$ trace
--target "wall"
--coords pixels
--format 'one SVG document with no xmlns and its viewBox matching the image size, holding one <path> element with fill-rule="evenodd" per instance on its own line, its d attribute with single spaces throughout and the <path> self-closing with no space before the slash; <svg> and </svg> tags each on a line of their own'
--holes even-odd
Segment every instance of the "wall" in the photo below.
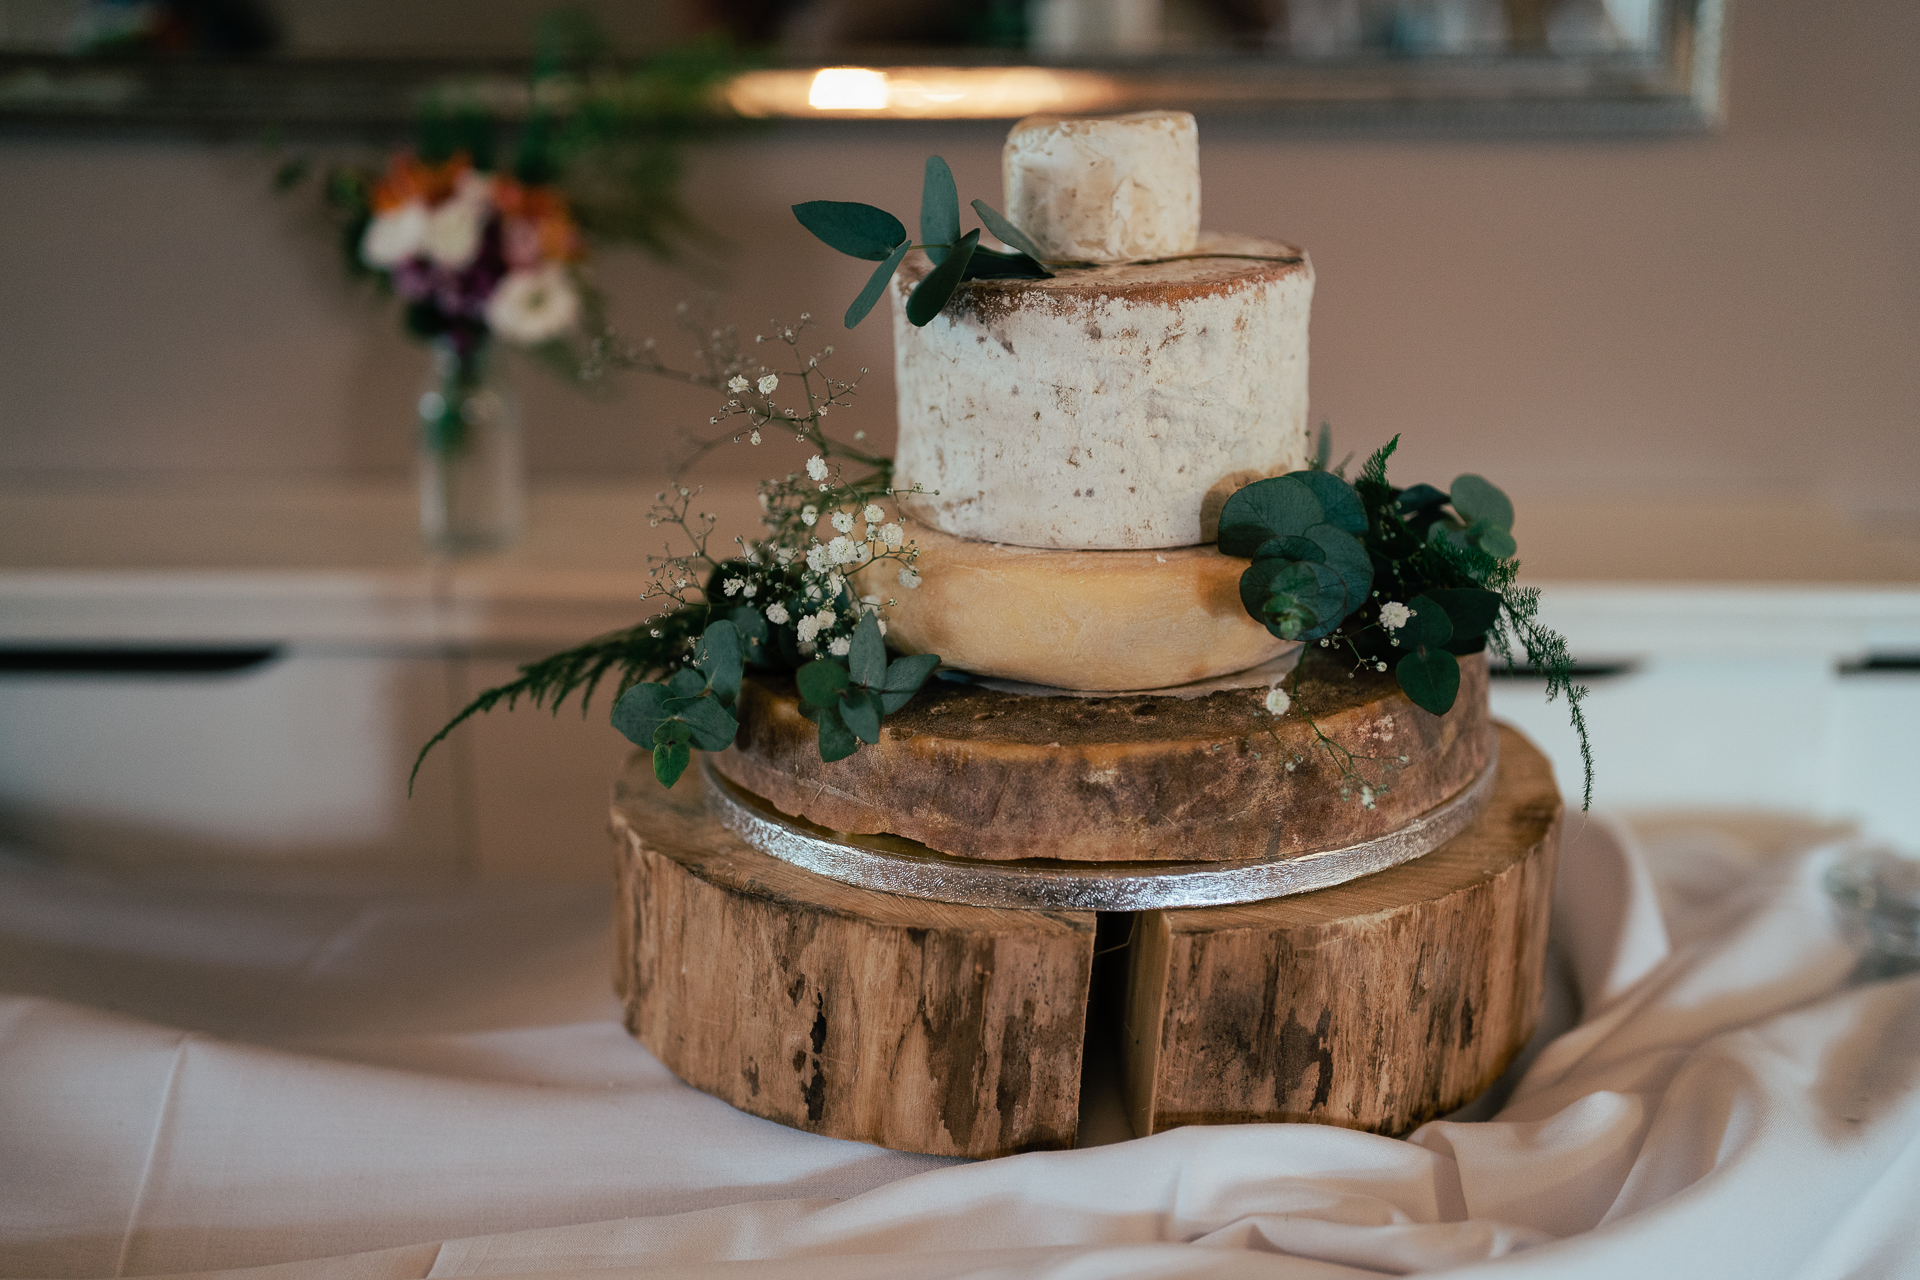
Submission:
<svg viewBox="0 0 1920 1280">
<path fill-rule="evenodd" d="M 1315 414 L 1332 420 L 1343 450 L 1407 431 L 1406 473 L 1446 476 L 1469 465 L 1523 488 L 1800 488 L 1875 515 L 1920 516 L 1920 7 L 1893 0 L 1830 7 L 1803 0 L 1741 0 L 1731 17 L 1727 127 L 1712 136 L 1604 141 L 1300 140 L 1247 124 L 1203 124 L 1206 223 L 1289 238 L 1310 247 L 1320 278 L 1312 338 Z M 267 191 L 271 161 L 249 144 L 15 137 L 0 141 L 0 476 L 32 483 L 191 472 L 397 474 L 409 464 L 407 411 L 424 362 L 378 299 L 345 286 L 308 205 Z M 922 156 L 934 150 L 951 160 L 964 195 L 997 196 L 998 126 L 822 126 L 771 130 L 703 150 L 688 185 L 693 208 L 725 241 L 718 311 L 748 325 L 809 310 L 835 318 L 858 287 L 865 269 L 811 241 L 785 212 L 799 198 L 863 198 L 912 215 Z M 587 478 L 655 471 L 674 453 L 677 429 L 706 423 L 707 401 L 665 384 L 629 382 L 611 402 L 592 403 L 528 368 L 521 378 L 539 474 Z M 703 287 L 694 278 L 612 253 L 598 264 L 629 334 L 667 333 L 674 301 Z M 888 437 L 892 394 L 886 328 L 874 320 L 849 336 L 831 318 L 820 329 L 846 369 L 868 364 L 867 410 L 849 423 Z M 717 463 L 735 469 L 762 465 L 743 445 Z"/>
</svg>

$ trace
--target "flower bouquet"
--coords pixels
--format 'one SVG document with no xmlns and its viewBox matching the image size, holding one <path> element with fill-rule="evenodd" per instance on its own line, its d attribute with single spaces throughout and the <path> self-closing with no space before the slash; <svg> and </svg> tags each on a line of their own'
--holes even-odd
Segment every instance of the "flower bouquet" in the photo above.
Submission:
<svg viewBox="0 0 1920 1280">
<path fill-rule="evenodd" d="M 521 470 L 517 420 L 491 347 L 494 337 L 529 348 L 557 342 L 580 325 L 583 289 L 575 274 L 586 246 L 559 190 L 476 168 L 465 151 L 435 162 L 406 151 L 396 156 L 368 193 L 366 222 L 357 244 L 360 262 L 380 275 L 404 303 L 407 331 L 433 345 L 433 370 L 419 400 L 423 529 L 429 542 L 446 551 L 501 545 L 517 533 L 520 517 Z"/>
</svg>

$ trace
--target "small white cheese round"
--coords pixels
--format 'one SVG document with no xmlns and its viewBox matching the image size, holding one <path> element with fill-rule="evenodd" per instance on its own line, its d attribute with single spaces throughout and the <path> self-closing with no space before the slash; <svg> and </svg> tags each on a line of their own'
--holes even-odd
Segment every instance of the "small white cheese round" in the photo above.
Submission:
<svg viewBox="0 0 1920 1280">
<path fill-rule="evenodd" d="M 1031 116 L 1017 123 L 1003 149 L 1003 179 L 1007 218 L 1036 242 L 1049 260 L 1113 263 L 1181 254 L 1193 250 L 1200 226 L 1200 189 L 1197 126 L 1189 112 L 1152 111 L 1109 117 Z"/>
</svg>

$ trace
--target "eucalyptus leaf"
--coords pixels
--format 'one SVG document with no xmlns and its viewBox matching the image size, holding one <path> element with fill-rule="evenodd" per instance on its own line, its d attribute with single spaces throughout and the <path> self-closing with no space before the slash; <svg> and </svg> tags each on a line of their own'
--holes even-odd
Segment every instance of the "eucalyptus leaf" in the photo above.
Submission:
<svg viewBox="0 0 1920 1280">
<path fill-rule="evenodd" d="M 957 187 L 948 163 L 938 156 L 928 156 L 925 165 L 919 223 L 920 238 L 930 259 L 937 264 L 944 262 L 949 255 L 947 250 L 940 247 L 955 245 L 961 238 Z"/>
<path fill-rule="evenodd" d="M 1311 469 L 1318 471 L 1328 471 L 1331 463 L 1332 441 L 1330 424 L 1323 421 L 1316 436 L 1314 456 L 1310 463 Z"/>
<path fill-rule="evenodd" d="M 738 693 L 742 680 L 744 663 L 743 648 L 740 634 L 733 622 L 724 619 L 710 623 L 695 646 L 694 663 L 706 675 L 711 691 L 726 705 L 731 705 Z"/>
<path fill-rule="evenodd" d="M 1428 596 L 1421 593 L 1406 603 L 1413 615 L 1399 632 L 1399 637 L 1403 645 L 1416 648 L 1424 646 L 1441 646 L 1451 639 L 1454 629 L 1451 620 L 1443 606 Z"/>
<path fill-rule="evenodd" d="M 1253 559 L 1265 559 L 1276 558 L 1322 562 L 1326 560 L 1326 551 L 1311 538 L 1300 534 L 1268 539 L 1253 554 Z"/>
<path fill-rule="evenodd" d="M 680 721 L 690 727 L 693 744 L 704 751 L 721 751 L 731 744 L 738 731 L 738 722 L 715 697 L 698 698 L 679 712 Z"/>
<path fill-rule="evenodd" d="M 1053 275 L 1029 255 L 1015 253 L 1004 253 L 981 247 L 976 249 L 964 274 L 964 279 L 1049 278 Z"/>
<path fill-rule="evenodd" d="M 939 655 L 921 654 L 896 658 L 889 663 L 883 682 L 881 699 L 883 713 L 890 714 L 908 703 L 940 662 Z"/>
<path fill-rule="evenodd" d="M 1269 538 L 1304 535 L 1307 528 L 1325 521 L 1325 512 L 1314 492 L 1293 474 L 1254 482 L 1233 493 L 1223 505 L 1220 518 L 1219 549 L 1225 555 L 1252 556 Z"/>
<path fill-rule="evenodd" d="M 675 718 L 660 722 L 656 727 L 651 740 L 654 746 L 677 744 L 691 741 L 694 729 L 682 719 Z"/>
<path fill-rule="evenodd" d="M 1262 607 L 1265 622 L 1283 637 L 1290 635 L 1296 636 L 1313 627 L 1318 620 L 1317 615 L 1295 595 L 1282 591 L 1270 597 Z"/>
<path fill-rule="evenodd" d="M 979 233 L 978 228 L 962 237 L 955 249 L 916 286 L 909 298 L 906 309 L 907 317 L 914 327 L 923 327 L 939 313 L 957 288 L 977 245 Z"/>
<path fill-rule="evenodd" d="M 612 725 L 635 745 L 653 746 L 656 728 L 671 715 L 667 707 L 669 696 L 665 685 L 657 683 L 641 683 L 628 688 L 614 704 L 611 715 Z"/>
<path fill-rule="evenodd" d="M 1325 565 L 1308 562 L 1268 559 L 1255 561 L 1239 580 L 1240 597 L 1246 612 L 1276 636 L 1286 639 L 1315 639 L 1330 633 L 1341 621 L 1346 594 L 1337 572 Z M 1314 621 L 1301 629 L 1293 629 L 1293 618 L 1284 628 L 1267 615 L 1265 604 L 1276 595 L 1292 596 L 1301 618 L 1310 613 Z"/>
<path fill-rule="evenodd" d="M 1446 612 L 1453 632 L 1446 643 L 1455 653 L 1460 652 L 1458 645 L 1480 641 L 1497 620 L 1501 604 L 1499 593 L 1479 588 L 1431 588 L 1424 595 L 1435 602 Z"/>
<path fill-rule="evenodd" d="M 747 664 L 754 666 L 767 666 L 771 661 L 767 645 L 770 635 L 769 626 L 761 610 L 750 605 L 740 605 L 732 611 L 730 618 L 741 638 L 744 658 Z"/>
<path fill-rule="evenodd" d="M 841 718 L 838 702 L 820 708 L 817 722 L 819 750 L 823 762 L 832 762 L 851 756 L 858 750 L 859 740 Z"/>
<path fill-rule="evenodd" d="M 1396 500 L 1398 507 L 1404 512 L 1410 513 L 1419 512 L 1445 503 L 1449 500 L 1447 494 L 1430 485 L 1421 483 L 1402 491 Z"/>
<path fill-rule="evenodd" d="M 1479 548 L 1498 559 L 1508 559 L 1517 553 L 1517 544 L 1511 533 L 1504 529 L 1494 528 L 1482 532 L 1475 539 Z"/>
<path fill-rule="evenodd" d="M 871 311 L 883 294 L 902 261 L 911 247 L 910 243 L 903 242 L 892 251 L 873 272 L 860 293 L 849 307 L 843 319 L 844 327 L 851 329 L 857 326 Z"/>
<path fill-rule="evenodd" d="M 856 202 L 813 201 L 791 206 L 799 222 L 819 239 L 839 251 L 854 257 L 877 261 L 884 259 L 899 245 L 909 242 L 905 227 L 895 216 L 873 206 Z"/>
<path fill-rule="evenodd" d="M 677 742 L 653 747 L 652 758 L 655 777 L 663 786 L 671 788 L 685 771 L 691 760 L 691 750 L 685 742 Z"/>
<path fill-rule="evenodd" d="M 977 199 L 971 202 L 971 206 L 988 230 L 1004 244 L 1038 263 L 1044 258 L 1043 252 L 1030 238 L 996 210 L 982 200 Z"/>
<path fill-rule="evenodd" d="M 1514 510 L 1510 499 L 1492 483 L 1477 475 L 1463 474 L 1454 480 L 1450 496 L 1453 507 L 1469 524 L 1485 521 L 1497 530 L 1510 531 L 1514 520 Z"/>
<path fill-rule="evenodd" d="M 842 699 L 839 708 L 841 719 L 857 738 L 870 744 L 878 742 L 882 712 L 882 705 L 879 696 L 862 687 L 853 687 L 848 690 Z"/>
<path fill-rule="evenodd" d="M 855 630 L 848 655 L 848 671 L 852 683 L 877 689 L 883 685 L 887 668 L 885 646 L 879 628 L 877 616 L 869 611 L 862 617 Z"/>
<path fill-rule="evenodd" d="M 1284 478 L 1297 480 L 1311 491 L 1322 507 L 1327 523 L 1350 535 L 1361 536 L 1367 532 L 1368 523 L 1364 508 L 1355 490 L 1345 481 L 1325 470 L 1306 470 L 1290 473 Z"/>
<path fill-rule="evenodd" d="M 812 706 L 830 706 L 837 703 L 840 692 L 849 685 L 849 676 L 846 668 L 829 659 L 819 658 L 796 672 L 796 683 L 803 702 Z"/>
<path fill-rule="evenodd" d="M 1451 654 L 1443 650 L 1428 648 L 1402 657 L 1396 667 L 1396 675 L 1400 687 L 1416 705 L 1436 715 L 1443 715 L 1450 710 L 1457 696 L 1460 680 L 1459 661 Z"/>
<path fill-rule="evenodd" d="M 682 668 L 673 673 L 666 682 L 667 693 L 673 698 L 682 698 L 697 697 L 706 689 L 708 682 L 701 672 L 690 668 Z"/>
<path fill-rule="evenodd" d="M 1362 542 L 1355 536 L 1329 523 L 1323 523 L 1309 528 L 1304 536 L 1322 552 L 1319 560 L 1339 574 L 1346 596 L 1342 617 L 1360 608 L 1365 602 L 1372 580 L 1373 566 Z"/>
</svg>

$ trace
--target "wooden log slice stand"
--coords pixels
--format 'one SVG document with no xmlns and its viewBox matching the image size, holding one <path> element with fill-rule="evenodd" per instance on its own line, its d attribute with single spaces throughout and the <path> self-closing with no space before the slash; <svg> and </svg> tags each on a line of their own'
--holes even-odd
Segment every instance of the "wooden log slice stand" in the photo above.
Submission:
<svg viewBox="0 0 1920 1280">
<path fill-rule="evenodd" d="M 1073 1145 L 1085 1054 L 1122 1052 L 1129 1117 L 1139 1135 L 1187 1124 L 1299 1119 L 1396 1134 L 1469 1102 L 1495 1080 L 1531 1035 L 1537 1018 L 1561 804 L 1547 761 L 1515 731 L 1501 727 L 1499 768 L 1491 799 L 1467 830 L 1415 861 L 1332 888 L 1244 905 L 1145 911 L 1129 916 L 962 906 L 850 887 L 749 848 L 709 814 L 700 787 L 659 788 L 642 753 L 616 790 L 612 819 L 619 860 L 617 985 L 630 1031 L 683 1080 L 748 1112 L 821 1134 L 925 1153 L 979 1157 Z M 1103 995 L 1096 980 L 1118 959 L 1125 989 Z M 1096 929 L 1124 947 L 1096 968 Z"/>
</svg>

